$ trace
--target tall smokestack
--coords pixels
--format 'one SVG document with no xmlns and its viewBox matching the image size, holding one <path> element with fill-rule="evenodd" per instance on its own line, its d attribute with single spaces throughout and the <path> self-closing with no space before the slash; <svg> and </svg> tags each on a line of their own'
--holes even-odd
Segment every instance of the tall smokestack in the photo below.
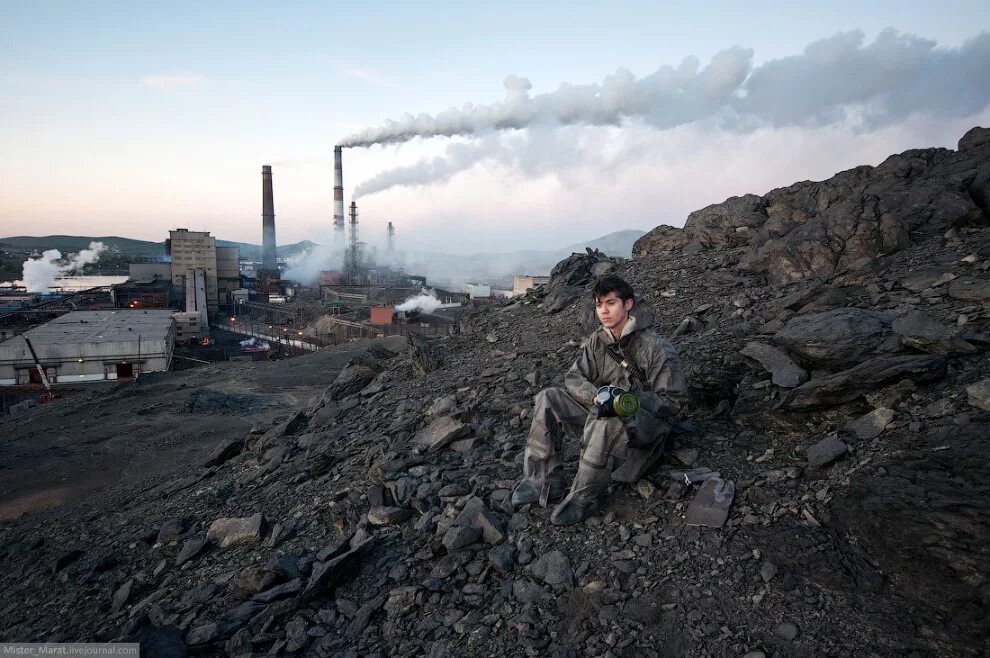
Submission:
<svg viewBox="0 0 990 658">
<path fill-rule="evenodd" d="M 345 225 L 344 210 L 342 171 L 342 147 L 338 145 L 334 147 L 334 227 L 335 235 L 343 236 Z"/>
<path fill-rule="evenodd" d="M 262 169 L 263 185 L 263 243 L 262 266 L 266 271 L 277 271 L 276 256 L 276 242 L 272 174 L 271 165 L 264 165 Z"/>
<path fill-rule="evenodd" d="M 394 250 L 394 240 L 395 232 L 394 227 L 392 222 L 390 221 L 387 226 L 387 252 L 392 253 Z"/>
</svg>

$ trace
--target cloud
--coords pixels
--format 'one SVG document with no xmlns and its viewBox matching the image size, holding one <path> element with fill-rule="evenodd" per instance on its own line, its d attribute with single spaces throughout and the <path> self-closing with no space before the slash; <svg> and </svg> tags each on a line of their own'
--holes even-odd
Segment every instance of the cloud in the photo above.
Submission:
<svg viewBox="0 0 990 658">
<path fill-rule="evenodd" d="M 171 74 L 163 74 L 149 75 L 142 78 L 142 82 L 146 85 L 153 88 L 165 91 L 176 91 L 201 87 L 207 83 L 207 77 L 198 74 L 184 73 L 175 73 Z"/>
<path fill-rule="evenodd" d="M 335 69 L 343 75 L 376 86 L 394 89 L 400 87 L 399 83 L 394 79 L 386 74 L 366 67 L 357 66 L 344 62 L 337 61 L 332 63 Z"/>
</svg>

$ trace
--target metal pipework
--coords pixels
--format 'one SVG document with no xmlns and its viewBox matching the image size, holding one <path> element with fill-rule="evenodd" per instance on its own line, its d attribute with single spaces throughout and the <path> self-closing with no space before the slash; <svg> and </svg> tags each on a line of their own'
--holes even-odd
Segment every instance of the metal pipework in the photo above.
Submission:
<svg viewBox="0 0 990 658">
<path fill-rule="evenodd" d="M 263 221 L 263 251 L 262 268 L 269 271 L 275 271 L 277 267 L 276 260 L 276 242 L 273 191 L 271 166 L 265 164 L 262 168 L 263 188 L 263 197 L 262 201 L 263 207 L 262 217 Z"/>
</svg>

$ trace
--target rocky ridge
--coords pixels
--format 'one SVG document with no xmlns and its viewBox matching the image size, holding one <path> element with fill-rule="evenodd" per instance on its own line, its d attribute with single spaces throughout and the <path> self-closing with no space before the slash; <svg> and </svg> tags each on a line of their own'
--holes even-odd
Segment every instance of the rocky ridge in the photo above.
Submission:
<svg viewBox="0 0 990 658">
<path fill-rule="evenodd" d="M 3 637 L 24 640 L 140 640 L 148 655 L 337 655 L 774 656 L 978 656 L 990 651 L 988 473 L 990 406 L 990 232 L 984 215 L 954 213 L 950 222 L 904 220 L 907 240 L 891 251 L 878 241 L 857 256 L 805 261 L 815 276 L 792 277 L 794 259 L 751 241 L 711 237 L 740 219 L 724 208 L 724 224 L 690 223 L 676 249 L 644 249 L 635 261 L 612 260 L 599 253 L 577 254 L 559 264 L 549 284 L 511 303 L 473 311 L 460 322 L 458 335 L 435 339 L 416 336 L 404 352 L 374 346 L 351 362 L 307 408 L 241 435 L 223 437 L 201 467 L 120 495 L 114 506 L 26 517 L 0 526 Z M 533 393 L 559 382 L 595 319 L 586 295 L 594 277 L 612 271 L 628 279 L 652 307 L 660 330 L 676 342 L 687 365 L 693 400 L 678 426 L 667 462 L 636 485 L 617 487 L 605 513 L 575 527 L 554 527 L 543 508 L 512 510 L 507 501 L 520 464 Z M 735 501 L 723 529 L 690 527 L 684 517 L 697 488 L 684 484 L 685 469 L 711 467 L 735 483 Z M 943 152 L 922 161 L 955 161 Z M 945 185 L 929 201 L 944 202 Z"/>
<path fill-rule="evenodd" d="M 638 240 L 633 246 L 633 257 L 676 250 L 689 254 L 714 247 L 745 248 L 736 265 L 740 270 L 765 273 L 778 283 L 821 277 L 846 267 L 869 268 L 875 258 L 908 248 L 926 236 L 940 234 L 959 226 L 990 224 L 990 129 L 975 127 L 960 139 L 957 152 L 942 148 L 915 149 L 891 156 L 877 167 L 860 166 L 819 182 L 806 181 L 771 191 L 762 197 L 752 194 L 732 198 L 691 213 L 683 230 L 660 225 Z"/>
</svg>

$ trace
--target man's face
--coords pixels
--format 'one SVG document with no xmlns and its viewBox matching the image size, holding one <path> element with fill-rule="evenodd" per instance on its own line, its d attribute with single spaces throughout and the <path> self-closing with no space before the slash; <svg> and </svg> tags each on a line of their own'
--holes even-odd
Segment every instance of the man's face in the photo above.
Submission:
<svg viewBox="0 0 990 658">
<path fill-rule="evenodd" d="M 629 313 L 633 306 L 633 300 L 626 300 L 624 303 L 619 296 L 614 292 L 610 292 L 603 296 L 596 298 L 596 312 L 599 319 L 605 328 L 610 330 L 624 325 L 628 318 Z"/>
</svg>

